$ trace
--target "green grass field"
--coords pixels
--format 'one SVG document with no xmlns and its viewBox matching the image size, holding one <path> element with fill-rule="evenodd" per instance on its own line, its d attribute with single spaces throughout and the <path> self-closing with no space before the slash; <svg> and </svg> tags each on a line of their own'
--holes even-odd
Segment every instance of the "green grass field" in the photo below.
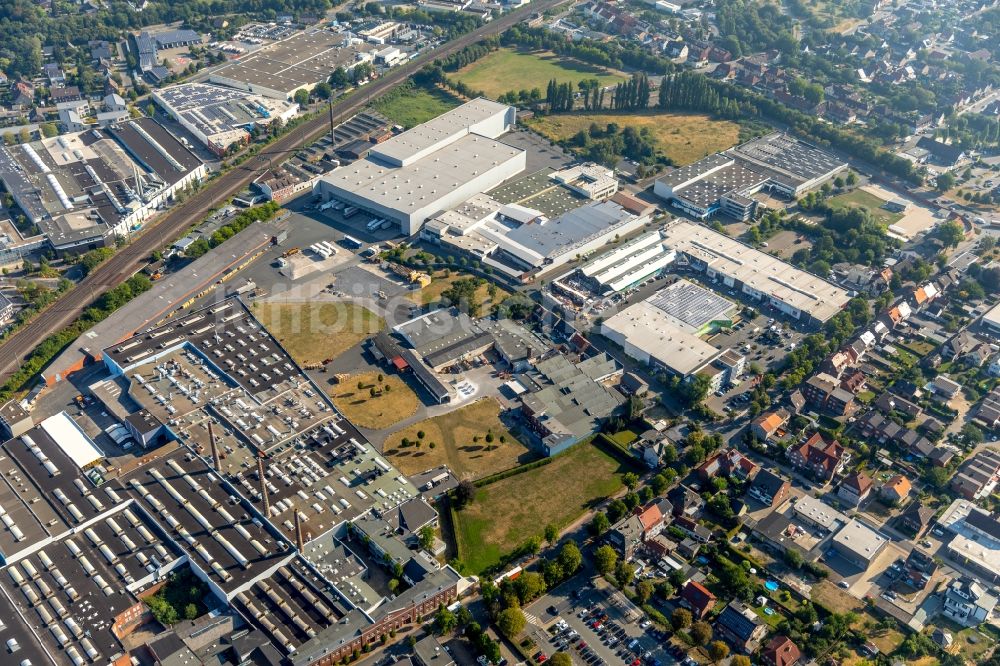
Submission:
<svg viewBox="0 0 1000 666">
<path fill-rule="evenodd" d="M 476 90 L 484 92 L 488 97 L 495 98 L 510 91 L 530 90 L 537 87 L 544 94 L 548 81 L 555 79 L 560 82 L 573 82 L 574 88 L 579 81 L 596 78 L 602 86 L 613 85 L 627 78 L 623 73 L 594 66 L 548 52 L 531 52 L 500 49 L 463 68 L 451 76 Z"/>
<path fill-rule="evenodd" d="M 858 189 L 832 197 L 828 201 L 829 205 L 834 208 L 853 207 L 866 207 L 874 217 L 881 223 L 887 225 L 894 224 L 904 217 L 902 213 L 893 213 L 881 207 L 886 201 L 864 190 Z"/>
<path fill-rule="evenodd" d="M 396 94 L 390 94 L 372 104 L 372 108 L 380 113 L 393 122 L 403 126 L 408 129 L 433 118 L 460 105 L 460 100 L 442 89 L 411 86 L 400 91 Z"/>
<path fill-rule="evenodd" d="M 561 529 L 569 525 L 597 502 L 617 492 L 622 486 L 622 475 L 631 470 L 592 443 L 586 442 L 557 457 L 549 464 L 490 484 L 480 489 L 472 503 L 456 513 L 455 530 L 459 557 L 472 572 L 478 573 L 499 562 L 503 554 L 510 552 L 534 536 L 542 536 L 546 525 L 552 524 Z"/>
</svg>

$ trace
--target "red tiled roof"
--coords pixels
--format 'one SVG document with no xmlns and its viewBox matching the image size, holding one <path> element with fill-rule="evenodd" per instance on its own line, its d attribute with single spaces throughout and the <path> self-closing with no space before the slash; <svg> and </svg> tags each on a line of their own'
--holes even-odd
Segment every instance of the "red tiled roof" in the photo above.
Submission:
<svg viewBox="0 0 1000 666">
<path fill-rule="evenodd" d="M 801 652 L 795 643 L 789 638 L 785 636 L 776 636 L 767 645 L 762 654 L 763 657 L 766 662 L 775 666 L 791 666 L 796 663 L 801 657 Z"/>
<path fill-rule="evenodd" d="M 701 584 L 694 581 L 689 581 L 683 589 L 681 594 L 682 598 L 702 615 L 713 606 L 716 600 L 716 596 Z"/>
</svg>

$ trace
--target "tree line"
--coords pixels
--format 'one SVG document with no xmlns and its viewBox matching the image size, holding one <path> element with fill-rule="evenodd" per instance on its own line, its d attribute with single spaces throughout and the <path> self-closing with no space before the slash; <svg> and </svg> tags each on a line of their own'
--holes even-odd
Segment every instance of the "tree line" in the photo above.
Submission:
<svg viewBox="0 0 1000 666">
<path fill-rule="evenodd" d="M 705 112 L 725 119 L 747 118 L 765 118 L 790 127 L 793 132 L 823 146 L 841 150 L 877 166 L 912 183 L 921 183 L 922 177 L 911 162 L 885 150 L 872 139 L 856 135 L 852 132 L 821 121 L 815 117 L 790 108 L 779 102 L 732 83 L 713 80 L 695 72 L 684 72 L 665 77 L 660 86 L 658 105 L 662 110 L 682 110 Z"/>
</svg>

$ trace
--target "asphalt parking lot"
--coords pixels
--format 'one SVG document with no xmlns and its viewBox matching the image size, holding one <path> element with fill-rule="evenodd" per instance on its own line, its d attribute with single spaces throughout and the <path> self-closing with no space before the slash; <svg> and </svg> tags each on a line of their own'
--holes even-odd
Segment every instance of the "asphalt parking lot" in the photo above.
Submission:
<svg viewBox="0 0 1000 666">
<path fill-rule="evenodd" d="M 640 664 L 669 666 L 676 663 L 654 634 L 652 625 L 644 630 L 639 622 L 630 623 L 621 610 L 613 605 L 605 591 L 591 587 L 585 578 L 578 578 L 548 593 L 526 609 L 532 634 L 538 646 L 535 651 L 540 650 L 549 656 L 559 651 L 569 652 L 575 664 L 619 666 L 635 664 L 638 658 Z M 557 631 L 555 625 L 561 620 L 566 622 L 567 630 Z M 572 598 L 573 590 L 579 590 L 580 599 Z M 600 621 L 600 629 L 593 628 L 592 623 L 596 620 Z M 581 612 L 587 609 L 592 611 L 582 618 Z M 591 653 L 595 655 L 588 661 L 584 656 Z M 635 641 L 633 648 L 627 647 Z M 580 638 L 574 638 L 573 631 Z"/>
</svg>

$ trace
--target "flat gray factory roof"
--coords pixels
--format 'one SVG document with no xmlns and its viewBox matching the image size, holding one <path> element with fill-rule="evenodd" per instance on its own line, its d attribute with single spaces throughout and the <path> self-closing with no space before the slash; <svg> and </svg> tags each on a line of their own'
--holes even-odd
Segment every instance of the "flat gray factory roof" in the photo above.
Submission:
<svg viewBox="0 0 1000 666">
<path fill-rule="evenodd" d="M 68 527 L 80 525 L 113 506 L 103 494 L 96 491 L 93 485 L 39 424 L 16 439 L 9 440 L 3 444 L 2 451 L 24 475 L 24 487 L 18 490 L 23 502 L 30 504 L 32 513 L 48 516 L 48 510 L 43 503 L 47 504 L 61 523 Z M 52 534 L 59 534 L 63 529 L 50 526 L 46 529 Z M 34 491 L 25 490 L 29 484 L 34 487 Z M 38 448 L 37 452 L 28 447 L 32 444 Z M 43 508 L 35 509 L 41 503 Z"/>
<path fill-rule="evenodd" d="M 322 177 L 328 184 L 370 201 L 374 204 L 406 214 L 411 214 L 436 202 L 475 177 L 507 163 L 525 152 L 496 140 L 470 134 L 462 137 L 405 166 L 397 167 L 368 158 L 356 161 Z"/>
<path fill-rule="evenodd" d="M 737 305 L 712 291 L 684 279 L 680 279 L 648 299 L 650 303 L 693 331 L 697 331 L 714 321 L 727 319 L 727 313 Z"/>
<path fill-rule="evenodd" d="M 277 342 L 253 317 L 239 299 L 231 298 L 220 303 L 171 319 L 168 323 L 127 339 L 103 350 L 104 355 L 125 369 L 148 363 L 170 349 L 188 346 L 253 396 L 278 393 L 292 387 L 301 373 L 292 360 Z M 197 390 L 196 386 L 188 386 L 191 391 Z"/>
<path fill-rule="evenodd" d="M 479 97 L 421 124 L 374 147 L 372 152 L 390 159 L 403 161 L 426 150 L 457 137 L 473 126 L 495 115 L 506 112 L 510 107 L 484 98 Z"/>
<path fill-rule="evenodd" d="M 705 263 L 716 272 L 735 278 L 751 288 L 808 314 L 820 322 L 826 321 L 842 309 L 850 299 L 847 292 L 829 282 L 797 268 L 781 260 L 703 226 L 677 219 L 663 228 L 664 240 L 667 246 Z"/>
<path fill-rule="evenodd" d="M 476 329 L 474 323 L 468 315 L 449 308 L 442 308 L 419 316 L 393 327 L 393 331 L 402 337 L 419 351 L 425 348 L 430 352 L 436 350 L 427 346 L 440 341 L 445 341 L 443 346 L 474 333 Z"/>
<path fill-rule="evenodd" d="M 635 219 L 633 215 L 614 202 L 605 201 L 581 206 L 543 224 L 526 224 L 510 231 L 505 236 L 510 240 L 544 257 L 550 257 L 573 251 L 574 248 Z"/>
<path fill-rule="evenodd" d="M 291 91 L 302 86 L 313 85 L 327 79 L 332 71 L 341 66 L 349 66 L 355 62 L 359 53 L 367 53 L 375 48 L 367 43 L 348 44 L 348 38 L 344 35 L 323 30 L 295 33 L 287 39 L 267 46 L 233 63 L 216 70 L 213 75 L 281 91 Z"/>
<path fill-rule="evenodd" d="M 768 176 L 754 170 L 746 168 L 739 163 L 721 167 L 703 179 L 674 191 L 675 195 L 688 201 L 701 208 L 706 208 L 725 195 L 761 186 L 768 180 Z"/>
<path fill-rule="evenodd" d="M 685 376 L 701 368 L 719 355 L 721 351 L 700 338 L 688 329 L 681 328 L 673 317 L 667 314 L 664 310 L 647 300 L 634 304 L 602 322 L 602 329 L 616 333 L 629 343 L 681 376 Z"/>
<path fill-rule="evenodd" d="M 847 166 L 845 161 L 833 154 L 781 132 L 777 132 L 752 140 L 731 150 L 731 154 L 756 166 L 766 167 L 769 171 L 768 175 L 776 180 L 782 181 L 795 186 L 826 175 Z"/>
<path fill-rule="evenodd" d="M 18 646 L 17 652 L 12 655 L 19 663 L 27 658 L 33 666 L 46 666 L 54 663 L 49 657 L 49 653 L 44 649 L 34 633 L 17 612 L 7 590 L 0 590 L 0 643 L 7 645 L 14 640 Z"/>
<path fill-rule="evenodd" d="M 721 153 L 717 153 L 701 159 L 695 162 L 675 169 L 658 178 L 659 181 L 671 187 L 676 187 L 694 178 L 701 177 L 714 169 L 721 168 L 734 159 Z"/>
<path fill-rule="evenodd" d="M 175 137 L 161 125 L 150 118 L 140 118 L 105 129 L 124 146 L 131 156 L 145 165 L 169 184 L 173 184 L 201 165 L 201 161 Z"/>
</svg>

